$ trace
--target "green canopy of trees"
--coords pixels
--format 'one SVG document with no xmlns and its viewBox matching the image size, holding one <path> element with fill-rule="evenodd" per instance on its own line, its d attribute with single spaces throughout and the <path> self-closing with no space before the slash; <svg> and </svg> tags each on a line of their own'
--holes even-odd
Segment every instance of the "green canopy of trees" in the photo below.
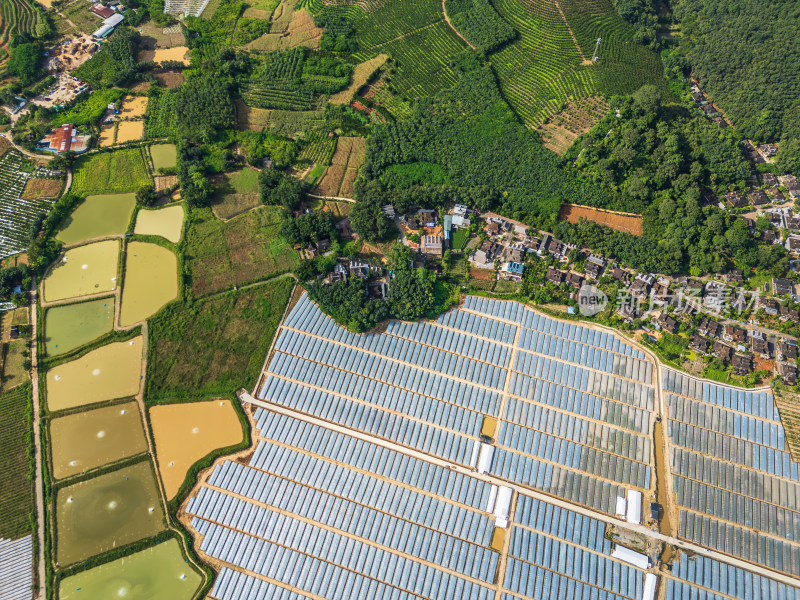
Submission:
<svg viewBox="0 0 800 600">
<path fill-rule="evenodd" d="M 41 65 L 43 55 L 41 46 L 37 43 L 22 43 L 12 48 L 7 66 L 7 70 L 11 74 L 19 77 L 21 85 L 28 85 L 44 75 Z"/>
<path fill-rule="evenodd" d="M 605 205 L 608 201 L 605 194 L 598 186 L 585 184 L 577 177 L 561 168 L 557 156 L 541 146 L 533 134 L 521 124 L 501 96 L 490 67 L 480 66 L 465 73 L 452 89 L 440 92 L 435 98 L 422 100 L 417 103 L 413 117 L 400 122 L 375 126 L 369 138 L 367 158 L 363 173 L 366 180 L 377 179 L 392 165 L 425 162 L 439 165 L 445 169 L 448 181 L 455 187 L 482 187 L 489 190 L 492 203 L 488 208 L 499 210 L 530 225 L 554 226 L 562 201 L 578 202 L 591 205 Z"/>
<path fill-rule="evenodd" d="M 681 21 L 681 46 L 702 86 L 747 137 L 762 141 L 800 139 L 800 37 L 797 33 L 800 20 L 800 4 L 793 0 L 678 0 L 674 4 L 675 14 Z"/>
<path fill-rule="evenodd" d="M 342 282 L 331 285 L 325 285 L 318 281 L 314 281 L 307 286 L 309 297 L 319 305 L 320 309 L 340 323 L 354 331 L 363 332 L 373 327 L 390 316 L 390 310 L 387 302 L 383 300 L 369 299 L 365 289 L 366 283 L 358 277 L 353 277 L 347 282 Z"/>
<path fill-rule="evenodd" d="M 207 142 L 213 139 L 220 130 L 229 129 L 234 126 L 233 102 L 225 81 L 215 76 L 209 75 L 189 79 L 176 91 L 175 109 L 177 125 L 177 130 L 188 140 Z"/>
</svg>

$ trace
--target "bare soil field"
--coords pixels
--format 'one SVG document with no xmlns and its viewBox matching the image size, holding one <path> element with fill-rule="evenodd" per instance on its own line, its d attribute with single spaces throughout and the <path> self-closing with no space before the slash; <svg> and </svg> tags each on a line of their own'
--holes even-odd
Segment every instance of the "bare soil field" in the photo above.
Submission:
<svg viewBox="0 0 800 600">
<path fill-rule="evenodd" d="M 311 15 L 304 9 L 292 13 L 291 18 L 282 33 L 268 33 L 245 45 L 248 49 L 264 51 L 286 50 L 302 46 L 312 49 L 319 49 L 323 30 L 315 26 Z M 273 20 L 273 31 L 282 31 L 283 22 Z M 281 10 L 280 6 L 276 10 L 276 14 Z"/>
<path fill-rule="evenodd" d="M 158 63 L 169 60 L 172 61 L 180 61 L 188 65 L 188 48 L 185 46 L 177 46 L 170 48 L 160 48 L 152 50 L 144 50 L 139 53 L 139 61 L 143 62 L 154 61 Z"/>
<path fill-rule="evenodd" d="M 238 128 L 240 130 L 247 130 L 260 131 L 268 124 L 270 115 L 272 111 L 269 109 L 265 109 L 250 107 L 244 103 L 241 99 L 237 99 L 235 104 Z"/>
<path fill-rule="evenodd" d="M 118 144 L 130 141 L 140 140 L 143 136 L 144 130 L 144 121 L 124 121 L 118 123 L 116 142 Z"/>
<path fill-rule="evenodd" d="M 59 179 L 46 179 L 32 178 L 27 181 L 21 197 L 24 199 L 33 199 L 54 198 L 59 196 L 63 185 L 63 181 Z"/>
<path fill-rule="evenodd" d="M 128 96 L 124 98 L 119 114 L 120 118 L 135 119 L 139 119 L 144 116 L 148 103 L 148 98 L 140 96 Z"/>
<path fill-rule="evenodd" d="M 115 140 L 117 123 L 106 123 L 102 125 L 100 133 L 99 142 L 100 147 L 105 147 L 112 146 Z"/>
<path fill-rule="evenodd" d="M 619 231 L 632 234 L 638 236 L 642 235 L 642 216 L 628 213 L 622 213 L 595 208 L 565 203 L 561 208 L 559 219 L 575 223 L 583 218 Z"/>
<path fill-rule="evenodd" d="M 590 97 L 567 102 L 563 110 L 552 117 L 537 130 L 540 135 L 544 146 L 557 154 L 564 154 L 577 138 L 590 130 L 592 126 L 605 116 L 609 109 L 608 101 L 601 97 Z"/>
<path fill-rule="evenodd" d="M 364 163 L 366 152 L 366 140 L 362 138 L 351 138 L 343 137 L 338 140 L 336 150 L 332 159 L 332 163 L 321 180 L 317 188 L 317 194 L 327 196 L 351 197 L 353 189 L 353 183 L 358 175 L 358 170 Z"/>
<path fill-rule="evenodd" d="M 347 104 L 357 91 L 367 82 L 371 75 L 385 63 L 388 58 L 387 54 L 380 54 L 373 58 L 356 66 L 353 71 L 350 85 L 344 90 L 332 95 L 328 101 L 332 104 Z"/>
<path fill-rule="evenodd" d="M 159 73 L 154 73 L 153 75 L 159 86 L 171 89 L 178 88 L 185 80 L 183 73 L 172 71 L 166 71 Z"/>
</svg>

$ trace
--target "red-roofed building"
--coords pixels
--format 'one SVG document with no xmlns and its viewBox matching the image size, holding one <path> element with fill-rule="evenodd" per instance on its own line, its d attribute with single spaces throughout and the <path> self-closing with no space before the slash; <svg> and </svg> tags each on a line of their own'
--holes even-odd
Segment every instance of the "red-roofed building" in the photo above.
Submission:
<svg viewBox="0 0 800 600">
<path fill-rule="evenodd" d="M 110 17 L 114 15 L 115 11 L 108 7 L 103 5 L 99 3 L 94 3 L 90 9 L 91 11 L 105 19 Z"/>
<path fill-rule="evenodd" d="M 73 124 L 65 124 L 44 137 L 38 144 L 38 149 L 51 152 L 60 153 L 70 150 L 76 153 L 81 153 L 87 151 L 90 135 L 76 135 Z"/>
</svg>

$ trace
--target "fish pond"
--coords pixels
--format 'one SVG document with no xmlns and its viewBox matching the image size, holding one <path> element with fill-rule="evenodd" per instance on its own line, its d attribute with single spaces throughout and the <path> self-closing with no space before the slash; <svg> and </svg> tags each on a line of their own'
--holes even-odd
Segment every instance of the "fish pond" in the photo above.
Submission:
<svg viewBox="0 0 800 600">
<path fill-rule="evenodd" d="M 46 309 L 45 321 L 45 345 L 48 356 L 56 356 L 67 353 L 86 344 L 111 331 L 113 327 L 115 312 L 115 297 L 109 297 L 74 304 L 62 305 Z"/>
<path fill-rule="evenodd" d="M 162 237 L 177 245 L 181 238 L 184 216 L 184 209 L 182 205 L 179 204 L 153 210 L 140 210 L 137 215 L 134 233 L 142 235 L 154 235 Z"/>
<path fill-rule="evenodd" d="M 164 305 L 178 297 L 177 257 L 171 250 L 155 244 L 142 242 L 131 242 L 127 247 L 120 319 L 121 326 L 125 327 L 145 320 L 160 310 Z"/>
<path fill-rule="evenodd" d="M 67 244 L 71 244 L 108 235 L 120 235 L 126 232 L 129 224 L 135 203 L 135 194 L 131 193 L 117 194 L 89 195 L 65 221 L 65 227 L 56 235 L 57 239 Z"/>
<path fill-rule="evenodd" d="M 66 578 L 59 583 L 59 600 L 108 600 L 114 598 L 123 598 L 127 600 L 191 600 L 201 583 L 202 577 L 187 562 L 182 553 L 178 542 L 174 538 L 155 546 Z"/>
<path fill-rule="evenodd" d="M 118 240 L 107 240 L 77 247 L 69 250 L 53 264 L 44 279 L 44 300 L 49 302 L 112 291 L 116 288 L 118 263 L 120 246 Z"/>
<path fill-rule="evenodd" d="M 190 467 L 197 461 L 214 450 L 234 445 L 243 440 L 243 430 L 235 409 L 229 400 L 212 401 L 156 406 L 148 410 L 155 443 L 157 462 L 167 498 L 172 499 L 177 493 Z"/>
<path fill-rule="evenodd" d="M 141 453 L 148 449 L 140 412 L 136 402 L 125 403 L 82 412 L 53 419 L 49 426 L 54 478 L 61 479 L 76 475 L 106 464 Z"/>
<path fill-rule="evenodd" d="M 165 518 L 152 468 L 148 460 L 108 473 L 59 489 L 56 493 L 56 559 L 61 567 L 79 562 L 98 554 L 154 535 L 166 527 Z"/>
<path fill-rule="evenodd" d="M 79 358 L 51 368 L 46 374 L 47 390 L 47 405 L 50 411 L 56 411 L 118 398 L 134 396 L 139 392 L 142 368 L 143 337 L 139 336 L 127 341 L 107 344 L 91 351 Z"/>
</svg>

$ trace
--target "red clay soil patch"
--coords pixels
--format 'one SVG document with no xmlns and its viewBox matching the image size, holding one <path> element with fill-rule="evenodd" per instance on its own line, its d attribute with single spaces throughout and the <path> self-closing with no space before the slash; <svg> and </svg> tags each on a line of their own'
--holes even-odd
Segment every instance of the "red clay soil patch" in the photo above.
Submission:
<svg viewBox="0 0 800 600">
<path fill-rule="evenodd" d="M 484 269 L 473 267 L 471 267 L 469 273 L 471 278 L 478 280 L 485 280 L 487 281 L 495 279 L 495 271 L 492 269 Z"/>
<path fill-rule="evenodd" d="M 613 229 L 638 236 L 642 236 L 642 216 L 628 213 L 622 213 L 566 203 L 562 205 L 558 220 L 565 220 L 571 223 L 576 223 L 582 218 Z"/>
<path fill-rule="evenodd" d="M 166 72 L 154 73 L 154 78 L 161 88 L 162 87 L 172 89 L 179 87 L 185 80 L 184 76 L 181 72 L 169 71 L 164 71 Z"/>
</svg>

